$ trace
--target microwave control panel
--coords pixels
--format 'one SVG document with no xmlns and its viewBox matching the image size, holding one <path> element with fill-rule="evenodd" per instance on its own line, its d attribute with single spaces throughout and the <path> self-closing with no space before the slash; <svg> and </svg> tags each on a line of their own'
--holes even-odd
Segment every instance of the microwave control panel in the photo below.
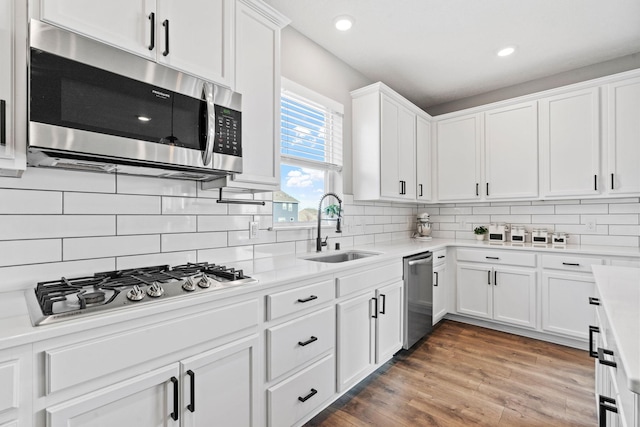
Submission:
<svg viewBox="0 0 640 427">
<path fill-rule="evenodd" d="M 216 135 L 213 152 L 241 157 L 242 156 L 241 133 L 241 113 L 242 112 L 218 105 L 215 105 L 216 129 Z"/>
</svg>

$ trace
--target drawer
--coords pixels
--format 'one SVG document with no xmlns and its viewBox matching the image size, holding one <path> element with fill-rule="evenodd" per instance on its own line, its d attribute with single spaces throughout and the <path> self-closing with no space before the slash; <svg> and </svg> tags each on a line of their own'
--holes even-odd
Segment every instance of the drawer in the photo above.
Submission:
<svg viewBox="0 0 640 427">
<path fill-rule="evenodd" d="M 218 308 L 181 318 L 177 321 L 163 323 L 72 345 L 45 351 L 46 388 L 47 393 L 51 393 L 129 368 L 137 363 L 143 364 L 150 360 L 251 327 L 258 326 L 258 303 L 256 299 Z"/>
<path fill-rule="evenodd" d="M 373 288 L 379 285 L 388 283 L 393 281 L 402 280 L 402 262 L 399 261 L 382 267 L 374 268 L 364 272 L 343 276 L 337 278 L 337 296 L 339 297 L 363 290 Z"/>
<path fill-rule="evenodd" d="M 636 258 L 614 258 L 616 259 L 611 259 L 611 265 L 614 266 L 625 267 L 640 268 L 640 259 Z"/>
<path fill-rule="evenodd" d="M 511 265 L 529 267 L 536 267 L 536 254 L 527 252 L 513 251 L 479 250 L 477 249 L 457 249 L 457 261 L 464 261 L 489 263 L 493 265 Z"/>
<path fill-rule="evenodd" d="M 268 373 L 268 379 L 272 380 L 298 367 L 334 347 L 335 339 L 335 309 L 333 306 L 317 312 L 271 328 L 267 329 Z"/>
<path fill-rule="evenodd" d="M 18 408 L 19 384 L 19 360 L 9 360 L 11 361 L 0 362 L 0 384 L 3 384 L 0 388 L 0 414 L 6 411 Z"/>
<path fill-rule="evenodd" d="M 266 297 L 267 315 L 267 319 L 271 320 L 331 301 L 334 297 L 335 292 L 333 279 L 273 294 Z"/>
<path fill-rule="evenodd" d="M 436 266 L 443 264 L 446 262 L 446 253 L 447 253 L 446 249 L 441 249 L 443 250 L 434 251 L 433 254 L 433 265 Z"/>
<path fill-rule="evenodd" d="M 335 393 L 335 365 L 333 355 L 329 355 L 315 364 L 267 390 L 268 401 L 269 427 L 291 426 L 309 414 L 316 409 Z"/>
<path fill-rule="evenodd" d="M 544 254 L 542 257 L 542 267 L 546 269 L 557 269 L 561 270 L 591 273 L 591 265 L 601 265 L 605 262 L 602 258 L 588 257 L 584 256 L 562 255 L 554 255 Z"/>
</svg>

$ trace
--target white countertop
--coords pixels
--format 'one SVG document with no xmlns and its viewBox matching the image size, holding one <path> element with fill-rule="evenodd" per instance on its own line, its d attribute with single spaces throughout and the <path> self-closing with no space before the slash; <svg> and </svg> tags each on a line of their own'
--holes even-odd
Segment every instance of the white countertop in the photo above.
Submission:
<svg viewBox="0 0 640 427">
<path fill-rule="evenodd" d="M 424 251 L 432 251 L 449 247 L 466 247 L 489 248 L 512 250 L 534 250 L 539 252 L 560 253 L 571 253 L 587 255 L 631 257 L 640 259 L 640 248 L 604 246 L 589 246 L 569 245 L 557 247 L 532 245 L 528 243 L 491 243 L 472 240 L 435 239 L 426 242 L 409 239 L 405 239 L 349 248 L 343 250 L 361 250 L 381 253 L 380 255 L 356 260 L 344 263 L 322 263 L 310 261 L 303 258 L 314 256 L 314 253 L 282 255 L 233 263 L 228 263 L 232 266 L 243 269 L 245 273 L 259 280 L 258 284 L 248 285 L 185 297 L 125 310 L 107 311 L 102 314 L 45 326 L 32 327 L 25 299 L 25 293 L 21 291 L 0 293 L 0 349 L 26 344 L 54 337 L 150 316 L 238 295 L 254 293 L 293 281 L 301 281 L 334 274 L 344 270 L 371 265 Z"/>
<path fill-rule="evenodd" d="M 599 294 L 601 304 L 609 321 L 609 325 L 617 346 L 620 359 L 628 379 L 628 386 L 631 391 L 640 394 L 640 269 L 634 268 L 607 266 L 598 266 L 592 266 L 594 276 Z"/>
</svg>

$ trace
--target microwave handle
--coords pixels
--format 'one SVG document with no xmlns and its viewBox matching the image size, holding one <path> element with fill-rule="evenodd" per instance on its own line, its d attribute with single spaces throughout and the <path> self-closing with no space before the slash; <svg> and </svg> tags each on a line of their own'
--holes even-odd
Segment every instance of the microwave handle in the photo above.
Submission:
<svg viewBox="0 0 640 427">
<path fill-rule="evenodd" d="M 209 82 L 204 82 L 203 87 L 203 92 L 207 107 L 207 119 L 206 124 L 207 128 L 205 144 L 206 143 L 205 149 L 202 154 L 202 158 L 204 166 L 207 166 L 211 163 L 212 159 L 213 146 L 215 137 L 215 127 L 216 125 L 214 97 L 214 85 Z"/>
</svg>

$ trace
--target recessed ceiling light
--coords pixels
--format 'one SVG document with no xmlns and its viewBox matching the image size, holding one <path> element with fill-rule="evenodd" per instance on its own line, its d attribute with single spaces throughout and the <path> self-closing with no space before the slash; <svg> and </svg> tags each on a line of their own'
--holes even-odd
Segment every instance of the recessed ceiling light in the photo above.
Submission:
<svg viewBox="0 0 640 427">
<path fill-rule="evenodd" d="M 339 16 L 334 19 L 334 24 L 336 28 L 337 29 L 341 31 L 347 31 L 353 26 L 354 20 L 353 18 L 349 16 L 343 15 L 344 16 Z"/>
<path fill-rule="evenodd" d="M 137 116 L 138 120 L 142 121 L 143 122 L 147 122 L 151 120 L 151 118 L 150 117 L 139 115 L 141 116 Z"/>
<path fill-rule="evenodd" d="M 497 55 L 501 57 L 505 57 L 510 55 L 514 53 L 515 51 L 515 47 L 509 46 L 511 47 L 506 47 L 502 49 L 497 52 Z"/>
</svg>

